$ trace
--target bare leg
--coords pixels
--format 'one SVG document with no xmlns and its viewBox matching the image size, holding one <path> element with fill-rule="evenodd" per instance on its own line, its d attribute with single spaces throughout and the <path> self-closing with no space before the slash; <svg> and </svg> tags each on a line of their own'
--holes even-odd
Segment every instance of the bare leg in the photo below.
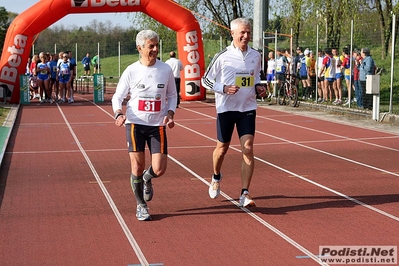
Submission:
<svg viewBox="0 0 399 266">
<path fill-rule="evenodd" d="M 254 157 L 253 146 L 254 136 L 250 135 L 245 135 L 240 138 L 240 139 L 242 154 L 241 174 L 242 186 L 243 189 L 249 189 L 254 169 Z"/>
<path fill-rule="evenodd" d="M 224 159 L 224 157 L 228 150 L 230 143 L 231 142 L 225 143 L 223 143 L 219 141 L 217 141 L 217 143 L 216 147 L 213 152 L 213 168 L 214 174 L 220 174 L 221 167 Z"/>
</svg>

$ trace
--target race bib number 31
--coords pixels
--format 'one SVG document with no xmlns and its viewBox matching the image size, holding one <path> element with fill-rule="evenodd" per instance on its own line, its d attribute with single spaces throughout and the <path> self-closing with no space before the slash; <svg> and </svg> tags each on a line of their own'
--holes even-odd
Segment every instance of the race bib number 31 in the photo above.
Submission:
<svg viewBox="0 0 399 266">
<path fill-rule="evenodd" d="M 151 100 L 139 100 L 139 105 L 138 107 L 139 111 L 154 112 L 159 112 L 161 109 L 161 101 Z"/>
<path fill-rule="evenodd" d="M 241 88 L 253 88 L 254 84 L 254 76 L 248 74 L 241 73 L 237 75 L 236 76 L 235 81 L 235 85 L 240 87 Z"/>
</svg>

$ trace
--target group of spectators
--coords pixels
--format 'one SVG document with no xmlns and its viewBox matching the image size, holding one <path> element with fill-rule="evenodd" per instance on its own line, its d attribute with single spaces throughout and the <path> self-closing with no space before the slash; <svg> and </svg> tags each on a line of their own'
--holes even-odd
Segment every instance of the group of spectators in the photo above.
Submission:
<svg viewBox="0 0 399 266">
<path fill-rule="evenodd" d="M 27 69 L 27 73 L 29 76 L 29 83 L 31 100 L 36 99 L 42 104 L 45 103 L 66 103 L 64 102 L 73 103 L 74 101 L 73 92 L 74 94 L 73 82 L 76 75 L 76 60 L 73 58 L 71 50 L 57 54 L 53 54 L 41 52 L 37 55 L 33 55 L 31 59 L 28 60 Z"/>
<path fill-rule="evenodd" d="M 349 47 L 344 47 L 340 54 L 338 49 L 325 48 L 323 51 L 319 49 L 317 59 L 314 52 L 308 48 L 297 47 L 295 56 L 289 49 L 277 49 L 276 54 L 272 51 L 268 53 L 267 70 L 267 86 L 269 93 L 268 97 L 272 97 L 271 81 L 275 80 L 279 84 L 289 78 L 293 78 L 296 85 L 298 85 L 300 80 L 302 87 L 302 100 L 311 100 L 315 94 L 316 82 L 318 86 L 317 96 L 318 95 L 317 103 L 330 103 L 336 105 L 349 105 L 349 98 L 343 104 L 343 80 L 345 80 L 346 90 L 355 92 L 355 96 L 351 101 L 357 103 L 358 108 L 363 108 L 372 109 L 372 96 L 366 93 L 366 79 L 367 75 L 373 75 L 376 69 L 374 61 L 371 56 L 369 48 L 355 49 L 351 57 Z"/>
<path fill-rule="evenodd" d="M 74 83 L 77 73 L 77 63 L 70 50 L 56 54 L 46 53 L 42 52 L 29 58 L 26 70 L 26 74 L 29 75 L 30 99 L 32 100 L 37 99 L 41 103 L 74 103 L 74 97 L 73 95 L 75 90 Z M 94 64 L 94 74 L 99 73 L 98 54 L 92 60 L 90 57 L 90 53 L 86 53 L 86 56 L 81 60 L 84 68 L 84 75 L 90 76 L 90 66 Z"/>
</svg>

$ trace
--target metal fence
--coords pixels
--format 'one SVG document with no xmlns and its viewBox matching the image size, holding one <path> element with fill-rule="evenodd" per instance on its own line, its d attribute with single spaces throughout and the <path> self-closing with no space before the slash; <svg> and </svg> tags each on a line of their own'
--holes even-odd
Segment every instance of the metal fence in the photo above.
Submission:
<svg viewBox="0 0 399 266">
<path fill-rule="evenodd" d="M 380 81 L 380 111 L 399 114 L 399 70 L 394 68 L 394 61 L 399 52 L 395 45 L 391 44 L 388 52 L 383 60 L 381 55 L 383 50 L 381 43 L 381 38 L 380 33 L 376 29 L 379 25 L 372 22 L 363 21 L 359 22 L 354 22 L 352 27 L 347 27 L 341 34 L 341 47 L 337 47 L 341 51 L 344 46 L 349 45 L 351 49 L 367 47 L 370 49 L 377 66 L 382 69 Z M 116 82 L 124 69 L 133 62 L 133 55 L 138 56 L 136 50 L 131 48 L 135 46 L 135 42 L 120 42 L 116 40 L 105 43 L 92 43 L 92 51 L 88 51 L 93 55 L 99 53 L 101 65 L 101 60 L 109 60 L 110 51 L 117 56 L 112 56 L 113 63 L 102 67 L 102 74 Z M 282 48 L 293 49 L 296 44 L 314 51 L 325 48 L 327 41 L 325 34 L 327 25 L 311 25 L 316 28 L 311 33 L 305 36 L 299 36 L 298 40 L 293 37 L 292 31 L 284 33 L 265 33 L 265 41 L 262 54 L 267 55 L 267 51 L 273 51 L 277 48 Z M 221 39 L 203 39 L 205 63 L 209 64 L 215 53 L 221 50 L 229 44 L 231 40 Z M 177 50 L 177 46 L 176 42 L 163 42 L 161 39 L 160 46 L 160 51 L 159 55 L 161 60 L 169 59 L 168 53 L 173 50 Z M 86 55 L 87 49 L 79 49 L 83 46 L 76 42 L 75 46 L 68 49 L 74 51 L 74 55 L 78 63 Z M 54 51 L 49 51 L 55 54 L 61 45 L 53 44 L 52 46 Z M 344 96 L 348 98 L 348 89 L 343 81 Z M 78 75 L 83 75 L 83 68 L 81 64 L 78 64 Z M 33 53 L 39 53 L 41 48 L 37 48 L 33 47 Z M 392 36 L 399 36 L 398 32 L 394 32 Z M 356 105 L 349 107 L 356 108 Z M 363 31 L 360 33 L 359 28 Z M 365 32 L 369 33 L 367 36 Z"/>
</svg>

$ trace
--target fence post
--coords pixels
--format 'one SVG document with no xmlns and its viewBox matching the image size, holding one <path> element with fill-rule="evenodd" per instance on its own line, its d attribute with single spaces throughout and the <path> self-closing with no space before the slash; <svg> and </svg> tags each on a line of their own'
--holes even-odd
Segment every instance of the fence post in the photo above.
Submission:
<svg viewBox="0 0 399 266">
<path fill-rule="evenodd" d="M 392 113 L 393 111 L 393 86 L 394 68 L 394 64 L 395 46 L 395 41 L 396 31 L 395 33 L 396 25 L 396 16 L 397 15 L 393 14 L 392 21 L 393 21 L 392 26 L 392 43 L 391 62 L 391 73 L 390 92 L 390 98 L 389 113 Z"/>
</svg>

